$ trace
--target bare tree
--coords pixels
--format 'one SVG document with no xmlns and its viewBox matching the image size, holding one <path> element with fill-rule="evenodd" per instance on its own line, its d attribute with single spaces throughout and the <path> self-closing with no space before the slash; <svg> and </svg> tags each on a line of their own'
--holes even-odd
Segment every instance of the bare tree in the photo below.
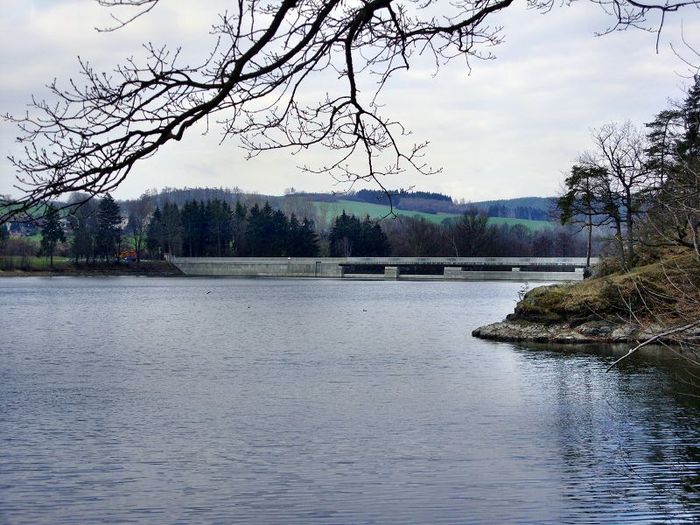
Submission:
<svg viewBox="0 0 700 525">
<path fill-rule="evenodd" d="M 654 183 L 648 205 L 648 211 L 642 220 L 641 243 L 660 260 L 658 266 L 642 269 L 628 277 L 633 286 L 618 292 L 623 301 L 625 313 L 632 321 L 645 329 L 649 335 L 613 365 L 650 343 L 661 344 L 700 366 L 700 251 L 698 247 L 698 232 L 700 224 L 700 77 L 696 74 L 683 102 L 674 104 L 673 109 L 662 111 L 648 127 L 647 168 L 652 172 Z"/>
<path fill-rule="evenodd" d="M 628 121 L 623 124 L 611 123 L 603 126 L 592 133 L 595 149 L 581 156 L 580 163 L 588 169 L 600 174 L 596 179 L 596 192 L 603 211 L 614 225 L 617 240 L 619 244 L 621 262 L 623 266 L 634 264 L 637 220 L 644 211 L 644 202 L 647 190 L 652 187 L 652 177 L 646 154 L 648 148 L 645 136 Z"/>
<path fill-rule="evenodd" d="M 126 228 L 127 232 L 131 235 L 133 248 L 136 253 L 136 261 L 140 262 L 146 242 L 146 239 L 149 219 L 153 211 L 153 205 L 152 200 L 148 194 L 144 194 L 137 200 L 131 204 Z"/>
<path fill-rule="evenodd" d="M 14 212 L 69 192 L 80 191 L 92 195 L 111 191 L 127 177 L 136 163 L 154 154 L 167 142 L 180 140 L 196 124 L 216 122 L 223 131 L 223 138 L 238 137 L 251 155 L 278 148 L 304 149 L 320 145 L 338 154 L 328 165 L 304 168 L 310 171 L 327 173 L 341 181 L 373 180 L 381 187 L 380 176 L 410 169 L 423 173 L 437 172 L 422 158 L 426 143 L 409 144 L 403 125 L 384 114 L 377 99 L 385 85 L 399 70 L 406 70 L 418 56 L 433 58 L 436 68 L 454 59 L 492 58 L 488 49 L 501 41 L 500 28 L 487 25 L 493 14 L 509 7 L 514 0 L 462 0 L 450 3 L 438 0 L 285 0 L 275 3 L 252 0 L 231 1 L 231 11 L 221 14 L 213 30 L 219 41 L 200 65 L 182 64 L 178 51 L 146 43 L 147 58 L 143 64 L 131 58 L 110 74 L 95 71 L 88 62 L 80 61 L 83 82 L 71 80 L 65 89 L 55 82 L 50 85 L 53 101 L 34 101 L 27 115 L 8 118 L 20 125 L 25 155 L 11 159 L 18 171 L 18 187 L 25 192 Z M 604 32 L 636 27 L 661 31 L 666 14 L 698 4 L 700 0 L 668 0 L 650 4 L 629 0 L 593 0 L 611 16 L 612 24 Z M 135 19 L 155 10 L 161 0 L 97 0 L 101 6 L 131 9 L 126 16 L 115 16 L 112 30 L 122 28 Z M 321 100 L 306 101 L 307 86 L 333 78 L 340 79 Z M 529 7 L 545 11 L 554 7 L 554 0 L 528 0 Z"/>
<path fill-rule="evenodd" d="M 494 226 L 488 224 L 488 217 L 474 209 L 468 209 L 449 229 L 448 236 L 454 249 L 454 256 L 461 257 L 468 257 L 483 256 L 488 248 L 494 241 L 496 234 L 496 230 Z"/>
<path fill-rule="evenodd" d="M 388 237 L 392 256 L 419 257 L 427 257 L 451 253 L 452 247 L 449 243 L 447 234 L 450 230 L 442 225 L 432 223 L 420 217 L 400 216 L 383 222 L 382 227 Z"/>
</svg>

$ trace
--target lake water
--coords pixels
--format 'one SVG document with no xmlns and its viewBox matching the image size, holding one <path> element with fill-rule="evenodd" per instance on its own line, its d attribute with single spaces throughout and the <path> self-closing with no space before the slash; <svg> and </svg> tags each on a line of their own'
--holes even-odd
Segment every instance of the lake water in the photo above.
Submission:
<svg viewBox="0 0 700 525">
<path fill-rule="evenodd" d="M 122 278 L 0 278 L 0 523 L 472 523 L 605 523 L 692 522 L 700 520 L 700 409 L 674 366 L 637 360 L 605 374 L 610 357 L 529 349 L 471 338 L 475 326 L 502 319 L 513 307 L 521 283 L 466 282 L 462 283 Z"/>
</svg>

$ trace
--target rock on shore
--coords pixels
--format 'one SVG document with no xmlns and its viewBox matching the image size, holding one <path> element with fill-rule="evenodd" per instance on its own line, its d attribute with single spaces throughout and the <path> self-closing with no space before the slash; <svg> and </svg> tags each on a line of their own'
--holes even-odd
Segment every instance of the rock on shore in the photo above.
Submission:
<svg viewBox="0 0 700 525">
<path fill-rule="evenodd" d="M 493 340 L 567 344 L 632 343 L 645 341 L 656 336 L 663 336 L 664 341 L 674 344 L 690 343 L 693 348 L 700 348 L 700 325 L 688 322 L 700 318 L 699 303 L 695 298 L 700 287 L 700 268 L 695 256 L 683 255 L 635 268 L 627 272 L 620 272 L 571 284 L 562 284 L 538 287 L 524 293 L 511 314 L 503 321 L 478 328 L 472 332 L 472 336 Z M 634 323 L 625 321 L 635 319 Z"/>
<path fill-rule="evenodd" d="M 646 330 L 640 330 L 638 326 L 627 324 L 614 324 L 603 321 L 589 321 L 574 326 L 568 323 L 544 323 L 521 320 L 506 320 L 477 328 L 472 332 L 473 336 L 478 338 L 502 341 L 514 341 L 544 343 L 571 344 L 596 343 L 619 343 L 643 340 L 653 334 Z"/>
</svg>

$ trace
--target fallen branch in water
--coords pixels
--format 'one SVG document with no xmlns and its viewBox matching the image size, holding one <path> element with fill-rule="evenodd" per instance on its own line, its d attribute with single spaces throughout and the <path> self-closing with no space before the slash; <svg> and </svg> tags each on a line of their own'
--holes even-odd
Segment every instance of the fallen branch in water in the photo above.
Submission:
<svg viewBox="0 0 700 525">
<path fill-rule="evenodd" d="M 618 364 L 640 349 L 661 339 L 673 334 L 683 332 L 700 325 L 700 319 L 683 326 L 677 327 L 655 335 L 649 338 L 628 351 L 625 355 L 613 362 L 606 370 L 607 373 Z"/>
</svg>

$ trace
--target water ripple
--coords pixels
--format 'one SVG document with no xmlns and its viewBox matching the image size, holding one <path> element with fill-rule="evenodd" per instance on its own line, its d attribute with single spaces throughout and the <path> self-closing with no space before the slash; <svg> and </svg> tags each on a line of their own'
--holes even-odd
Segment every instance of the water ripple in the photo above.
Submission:
<svg viewBox="0 0 700 525">
<path fill-rule="evenodd" d="M 636 361 L 606 375 L 607 357 L 522 349 L 512 345 L 479 341 L 468 336 L 475 326 L 503 317 L 512 307 L 519 283 L 414 283 L 176 279 L 27 279 L 0 279 L 0 522 L 13 524 L 134 523 L 153 522 L 190 523 L 692 523 L 700 520 L 700 407 L 678 390 L 673 365 Z"/>
</svg>

